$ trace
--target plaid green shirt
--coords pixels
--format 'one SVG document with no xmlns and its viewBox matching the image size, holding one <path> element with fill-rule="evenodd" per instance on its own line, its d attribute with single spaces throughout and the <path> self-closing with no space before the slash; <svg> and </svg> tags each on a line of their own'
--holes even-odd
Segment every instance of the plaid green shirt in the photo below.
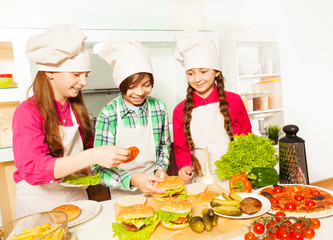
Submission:
<svg viewBox="0 0 333 240">
<path fill-rule="evenodd" d="M 117 123 L 117 99 L 119 102 L 120 114 L 122 126 L 126 128 L 134 128 L 137 126 L 146 126 L 148 123 L 148 100 L 150 105 L 154 139 L 156 156 L 156 162 L 155 171 L 158 169 L 162 169 L 166 171 L 169 164 L 170 145 L 171 143 L 166 105 L 159 100 L 152 97 L 148 96 L 142 107 L 140 107 L 138 114 L 126 106 L 124 102 L 121 93 L 117 97 L 103 107 L 98 116 L 95 129 L 95 135 L 94 148 L 103 145 L 116 145 Z M 91 168 L 94 174 L 100 172 L 102 179 L 102 184 L 108 187 L 120 189 L 133 190 L 138 189 L 129 183 L 134 172 L 130 172 L 117 167 L 111 168 L 111 169 L 102 167 L 98 165 L 91 166 Z"/>
</svg>

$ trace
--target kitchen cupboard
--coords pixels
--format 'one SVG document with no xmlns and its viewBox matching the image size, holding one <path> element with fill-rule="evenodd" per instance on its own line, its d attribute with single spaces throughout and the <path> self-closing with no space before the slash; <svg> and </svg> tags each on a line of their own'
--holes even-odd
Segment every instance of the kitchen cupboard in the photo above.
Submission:
<svg viewBox="0 0 333 240">
<path fill-rule="evenodd" d="M 248 40 L 230 39 L 220 43 L 221 58 L 222 64 L 223 74 L 225 78 L 225 86 L 227 91 L 231 91 L 240 94 L 245 105 L 253 128 L 253 132 L 257 134 L 264 134 L 264 129 L 260 126 L 259 122 L 264 123 L 265 127 L 271 124 L 276 124 L 281 127 L 284 126 L 284 115 L 282 91 L 282 79 L 281 62 L 279 46 L 279 42 L 274 40 L 262 40 L 254 39 Z"/>
</svg>

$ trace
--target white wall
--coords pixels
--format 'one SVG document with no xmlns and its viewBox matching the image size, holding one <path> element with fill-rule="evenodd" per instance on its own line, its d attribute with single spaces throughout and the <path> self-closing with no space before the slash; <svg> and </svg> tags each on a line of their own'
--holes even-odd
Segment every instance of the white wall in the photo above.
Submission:
<svg viewBox="0 0 333 240">
<path fill-rule="evenodd" d="M 310 181 L 319 180 L 333 176 L 333 156 L 332 139 L 333 133 L 332 120 L 333 110 L 331 97 L 333 84 L 332 70 L 333 66 L 333 1 L 329 0 L 250 0 L 176 0 L 162 1 L 150 0 L 132 1 L 100 0 L 91 1 L 85 0 L 60 0 L 56 1 L 44 0 L 15 0 L 9 1 L 1 0 L 2 12 L 0 16 L 0 27 L 48 27 L 56 23 L 74 23 L 83 28 L 101 29 L 105 28 L 124 29 L 182 29 L 189 28 L 221 30 L 226 24 L 234 23 L 245 24 L 256 24 L 268 29 L 274 37 L 280 41 L 283 78 L 285 115 L 286 124 L 297 124 L 301 130 L 298 135 L 306 141 L 306 148 L 309 170 Z"/>
</svg>

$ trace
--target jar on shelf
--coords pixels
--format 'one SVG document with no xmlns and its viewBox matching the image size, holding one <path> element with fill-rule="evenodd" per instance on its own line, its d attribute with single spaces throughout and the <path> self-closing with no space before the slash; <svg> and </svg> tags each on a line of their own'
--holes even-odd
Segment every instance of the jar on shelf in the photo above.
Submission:
<svg viewBox="0 0 333 240">
<path fill-rule="evenodd" d="M 8 124 L 4 115 L 0 113 L 0 147 L 7 147 L 11 146 L 11 130 Z"/>
<path fill-rule="evenodd" d="M 253 111 L 259 111 L 260 109 L 260 92 L 254 92 L 252 93 L 253 97 Z"/>
<path fill-rule="evenodd" d="M 241 98 L 246 109 L 248 112 L 248 104 L 247 93 L 245 92 L 241 92 L 243 93 L 240 93 Z"/>
<path fill-rule="evenodd" d="M 261 91 L 260 94 L 260 110 L 268 110 L 268 97 L 269 91 Z"/>
<path fill-rule="evenodd" d="M 249 93 L 246 93 L 247 103 L 248 103 L 247 107 L 248 105 L 247 111 L 249 112 L 253 111 L 253 94 L 251 92 L 247 92 Z"/>
</svg>

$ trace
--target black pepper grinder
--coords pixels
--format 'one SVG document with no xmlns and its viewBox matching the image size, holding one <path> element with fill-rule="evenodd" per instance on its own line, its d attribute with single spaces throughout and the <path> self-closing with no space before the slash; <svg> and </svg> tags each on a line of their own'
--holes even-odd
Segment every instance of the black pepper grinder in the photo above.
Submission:
<svg viewBox="0 0 333 240">
<path fill-rule="evenodd" d="M 295 125 L 287 125 L 283 127 L 283 130 L 287 135 L 279 140 L 279 163 L 280 179 L 280 183 L 291 184 L 309 184 L 307 164 L 305 148 L 305 141 L 301 138 L 295 135 L 300 129 Z"/>
</svg>

